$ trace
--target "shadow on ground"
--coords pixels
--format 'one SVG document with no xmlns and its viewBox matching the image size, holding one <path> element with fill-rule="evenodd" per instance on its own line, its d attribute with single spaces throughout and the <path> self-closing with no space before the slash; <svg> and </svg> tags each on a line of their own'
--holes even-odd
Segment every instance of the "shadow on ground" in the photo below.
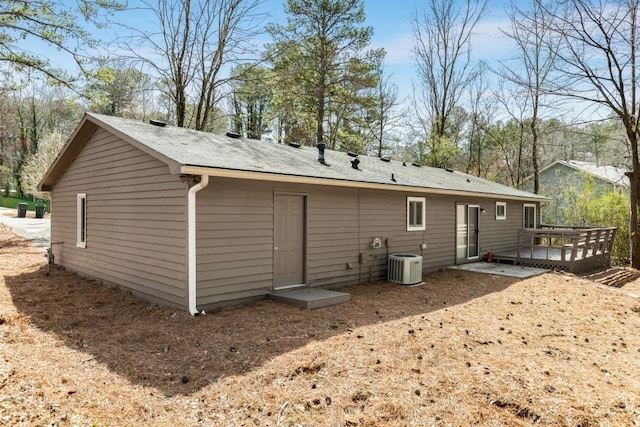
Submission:
<svg viewBox="0 0 640 427">
<path fill-rule="evenodd" d="M 442 271 L 425 276 L 426 285 L 409 287 L 386 283 L 376 283 L 347 287 L 342 290 L 352 294 L 352 301 L 346 304 L 314 310 L 307 310 L 270 301 L 263 301 L 245 306 L 226 309 L 201 317 L 192 317 L 184 311 L 150 304 L 118 288 L 104 286 L 56 267 L 48 277 L 46 266 L 17 276 L 6 276 L 5 281 L 17 310 L 31 318 L 32 325 L 44 331 L 52 332 L 69 347 L 85 353 L 135 384 L 156 387 L 166 395 L 190 394 L 222 378 L 247 373 L 277 356 L 302 347 L 311 341 L 322 340 L 340 334 L 359 334 L 356 328 L 417 315 L 427 317 L 431 312 L 467 302 L 507 288 L 519 279 L 456 271 Z"/>
</svg>

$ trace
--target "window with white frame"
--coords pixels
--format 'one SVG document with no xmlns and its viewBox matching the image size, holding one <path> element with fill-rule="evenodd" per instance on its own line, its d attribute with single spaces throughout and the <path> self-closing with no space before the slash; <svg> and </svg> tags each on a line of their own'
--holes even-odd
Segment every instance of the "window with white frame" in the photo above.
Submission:
<svg viewBox="0 0 640 427">
<path fill-rule="evenodd" d="M 407 231 L 422 231 L 426 229 L 425 225 L 426 209 L 425 197 L 407 197 Z"/>
<path fill-rule="evenodd" d="M 498 220 L 506 220 L 506 202 L 496 202 L 495 209 L 495 219 Z"/>
<path fill-rule="evenodd" d="M 532 229 L 536 228 L 537 221 L 536 214 L 536 204 L 523 204 L 523 227 L 528 229 Z"/>
<path fill-rule="evenodd" d="M 86 204 L 87 198 L 86 193 L 77 194 L 77 247 L 85 248 L 87 239 L 87 202 Z"/>
</svg>

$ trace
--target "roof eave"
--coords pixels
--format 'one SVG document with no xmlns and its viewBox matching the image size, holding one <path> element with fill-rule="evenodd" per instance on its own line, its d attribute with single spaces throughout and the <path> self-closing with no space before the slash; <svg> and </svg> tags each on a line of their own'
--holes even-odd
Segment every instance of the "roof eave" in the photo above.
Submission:
<svg viewBox="0 0 640 427">
<path fill-rule="evenodd" d="M 251 171 L 205 167 L 194 165 L 183 165 L 180 169 L 180 173 L 192 175 L 207 175 L 213 177 L 279 182 L 302 184 L 323 185 L 339 187 L 345 187 L 421 193 L 490 198 L 500 200 L 545 201 L 552 200 L 547 197 L 536 195 L 531 197 L 470 191 L 422 187 L 398 184 L 390 184 L 329 178 L 325 178 Z"/>
<path fill-rule="evenodd" d="M 78 154 L 84 145 L 80 143 L 75 143 L 76 140 L 81 139 L 85 141 L 94 133 L 98 126 L 89 120 L 89 116 L 85 113 L 84 117 L 71 134 L 57 156 L 44 175 L 37 187 L 39 191 L 52 191 L 55 184 Z"/>
<path fill-rule="evenodd" d="M 168 166 L 171 173 L 176 174 L 180 173 L 180 164 L 174 160 L 163 155 L 136 140 L 127 134 L 111 126 L 90 113 L 85 113 L 84 117 L 74 130 L 63 147 L 55 160 L 49 168 L 38 186 L 39 191 L 52 191 L 55 184 L 82 149 L 91 135 L 100 127 L 117 136 L 137 148 L 164 163 Z"/>
</svg>

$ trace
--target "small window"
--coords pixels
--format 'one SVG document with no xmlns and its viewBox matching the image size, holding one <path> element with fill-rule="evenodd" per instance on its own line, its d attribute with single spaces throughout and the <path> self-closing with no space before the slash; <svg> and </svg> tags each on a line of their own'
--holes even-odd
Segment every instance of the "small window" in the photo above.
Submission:
<svg viewBox="0 0 640 427">
<path fill-rule="evenodd" d="M 506 202 L 496 202 L 495 217 L 496 220 L 506 220 Z"/>
<path fill-rule="evenodd" d="M 86 224 L 87 212 L 86 195 L 85 193 L 77 194 L 77 247 L 86 248 Z"/>
<path fill-rule="evenodd" d="M 407 231 L 418 231 L 425 230 L 425 198 L 421 197 L 407 197 Z"/>
<path fill-rule="evenodd" d="M 537 224 L 536 215 L 536 205 L 532 204 L 523 204 L 523 227 L 528 229 L 532 229 L 536 228 L 536 222 Z"/>
</svg>

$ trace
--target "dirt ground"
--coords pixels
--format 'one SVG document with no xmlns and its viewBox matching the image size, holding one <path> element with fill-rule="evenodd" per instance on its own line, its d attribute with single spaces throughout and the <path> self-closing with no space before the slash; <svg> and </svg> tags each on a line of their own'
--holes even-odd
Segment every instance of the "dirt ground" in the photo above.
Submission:
<svg viewBox="0 0 640 427">
<path fill-rule="evenodd" d="M 195 319 L 183 311 L 150 305 L 121 290 L 103 286 L 57 268 L 47 277 L 44 256 L 0 225 L 0 425 L 97 426 L 153 425 L 290 426 L 532 425 L 603 426 L 640 425 L 640 280 L 615 289 L 569 275 L 552 273 L 525 280 L 457 271 L 444 271 L 427 275 L 423 286 L 413 287 L 376 283 L 344 288 L 353 295 L 351 303 L 311 311 L 269 301 L 219 311 Z"/>
</svg>

